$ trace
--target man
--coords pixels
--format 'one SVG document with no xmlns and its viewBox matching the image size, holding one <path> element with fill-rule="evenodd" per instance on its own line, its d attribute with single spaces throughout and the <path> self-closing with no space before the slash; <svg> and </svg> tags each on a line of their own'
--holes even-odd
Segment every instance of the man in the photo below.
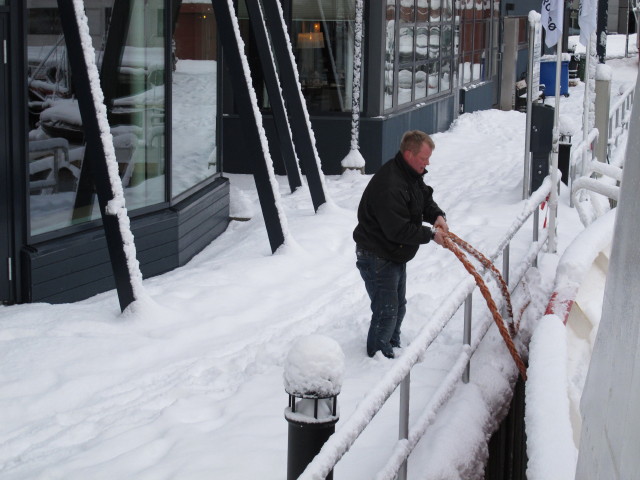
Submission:
<svg viewBox="0 0 640 480">
<path fill-rule="evenodd" d="M 424 183 L 423 178 L 435 145 L 433 141 L 426 133 L 419 131 L 408 131 L 403 136 L 400 146 L 400 151 L 375 174 L 365 189 L 358 208 L 358 223 L 352 235 L 356 243 L 357 266 L 365 283 L 366 289 L 371 300 L 372 317 L 367 339 L 367 353 L 371 357 L 379 350 L 387 358 L 394 358 L 394 347 L 400 347 L 400 329 L 406 310 L 406 263 L 414 257 L 420 245 L 434 240 L 439 245 L 443 244 L 444 235 L 448 230 L 445 215 L 432 198 L 433 189 Z M 424 226 L 422 222 L 429 222 L 434 228 Z"/>
</svg>

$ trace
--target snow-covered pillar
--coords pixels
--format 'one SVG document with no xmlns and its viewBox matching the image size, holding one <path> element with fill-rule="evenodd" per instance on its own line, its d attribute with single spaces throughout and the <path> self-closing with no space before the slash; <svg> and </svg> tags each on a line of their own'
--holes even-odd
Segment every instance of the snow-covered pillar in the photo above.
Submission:
<svg viewBox="0 0 640 480">
<path fill-rule="evenodd" d="M 285 417 L 288 422 L 288 445 L 287 480 L 295 480 L 303 473 L 308 465 L 318 453 L 326 441 L 335 431 L 335 425 L 339 418 L 337 403 L 337 396 L 340 392 L 344 373 L 344 355 L 340 346 L 334 339 L 318 334 L 301 338 L 293 346 L 289 352 L 285 362 L 284 377 L 285 390 L 289 396 L 289 404 L 285 411 Z M 332 472 L 328 472 L 327 479 L 332 479 Z"/>
<path fill-rule="evenodd" d="M 361 84 L 362 48 L 363 28 L 363 0 L 356 0 L 356 18 L 354 32 L 354 59 L 352 89 L 352 114 L 351 141 L 350 150 L 341 163 L 343 170 L 350 169 L 360 170 L 364 174 L 365 161 L 359 151 L 359 134 L 360 112 Z"/>
<path fill-rule="evenodd" d="M 128 215 L 111 133 L 98 71 L 95 61 L 95 51 L 93 47 L 83 0 L 58 0 L 59 12 L 70 63 L 86 140 L 87 158 L 91 159 L 90 167 L 96 189 L 109 253 L 121 310 L 124 311 L 132 302 L 146 297 L 142 283 L 142 276 L 136 256 L 136 249 Z"/>
<path fill-rule="evenodd" d="M 609 129 L 609 122 L 611 87 L 611 68 L 603 64 L 598 64 L 596 70 L 595 103 L 595 125 L 599 133 L 596 148 L 596 156 L 599 162 L 607 162 Z"/>
</svg>

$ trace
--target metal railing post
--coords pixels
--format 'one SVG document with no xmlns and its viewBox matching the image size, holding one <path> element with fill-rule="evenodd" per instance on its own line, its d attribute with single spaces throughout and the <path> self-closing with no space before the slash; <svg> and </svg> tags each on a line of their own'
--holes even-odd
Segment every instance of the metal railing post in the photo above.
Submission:
<svg viewBox="0 0 640 480">
<path fill-rule="evenodd" d="M 507 286 L 508 288 L 509 282 L 509 271 L 510 267 L 509 263 L 510 259 L 510 243 L 507 243 L 503 251 L 503 269 L 502 274 L 504 279 Z"/>
<path fill-rule="evenodd" d="M 472 311 L 472 293 L 469 293 L 465 300 L 464 309 L 464 323 L 463 342 L 466 346 L 471 344 Z M 463 374 L 462 379 L 463 383 L 468 383 L 470 378 L 470 359 Z"/>
<path fill-rule="evenodd" d="M 533 217 L 533 243 L 538 242 L 539 232 L 538 234 L 539 220 L 539 206 L 535 211 Z M 538 266 L 538 259 L 537 255 L 536 255 L 532 264 L 533 268 Z"/>
<path fill-rule="evenodd" d="M 408 439 L 409 427 L 409 415 L 410 393 L 410 373 L 409 371 L 402 381 L 400 385 L 399 429 L 399 440 Z M 398 471 L 397 480 L 407 480 L 407 461 L 405 460 Z"/>
</svg>

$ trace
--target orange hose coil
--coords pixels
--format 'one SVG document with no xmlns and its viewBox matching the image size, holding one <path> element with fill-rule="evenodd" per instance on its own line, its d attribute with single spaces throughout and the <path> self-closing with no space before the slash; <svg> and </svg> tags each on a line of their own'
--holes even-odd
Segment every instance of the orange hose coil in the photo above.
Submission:
<svg viewBox="0 0 640 480">
<path fill-rule="evenodd" d="M 462 263 L 465 268 L 474 278 L 487 304 L 500 333 L 523 379 L 526 380 L 526 367 L 519 354 L 514 344 L 513 339 L 518 332 L 519 324 L 515 324 L 513 320 L 513 311 L 508 287 L 501 274 L 489 259 L 466 242 L 453 233 L 449 232 L 444 235 L 444 242 L 443 246 L 451 251 Z M 509 324 L 509 329 L 508 331 L 503 318 L 502 318 L 486 284 L 481 276 L 470 262 L 466 256 L 462 249 L 469 253 L 494 274 L 500 286 L 501 291 L 505 298 L 507 313 L 512 320 Z"/>
</svg>

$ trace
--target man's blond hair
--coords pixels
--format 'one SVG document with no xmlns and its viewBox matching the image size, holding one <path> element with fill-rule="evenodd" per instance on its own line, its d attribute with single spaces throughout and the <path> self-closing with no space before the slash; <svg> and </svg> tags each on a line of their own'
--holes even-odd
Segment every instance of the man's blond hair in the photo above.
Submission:
<svg viewBox="0 0 640 480">
<path fill-rule="evenodd" d="M 427 134 L 421 131 L 417 130 L 413 130 L 411 131 L 407 131 L 403 136 L 400 145 L 400 152 L 410 151 L 414 154 L 417 154 L 425 143 L 430 146 L 431 150 L 435 149 L 435 144 L 431 137 Z"/>
</svg>

